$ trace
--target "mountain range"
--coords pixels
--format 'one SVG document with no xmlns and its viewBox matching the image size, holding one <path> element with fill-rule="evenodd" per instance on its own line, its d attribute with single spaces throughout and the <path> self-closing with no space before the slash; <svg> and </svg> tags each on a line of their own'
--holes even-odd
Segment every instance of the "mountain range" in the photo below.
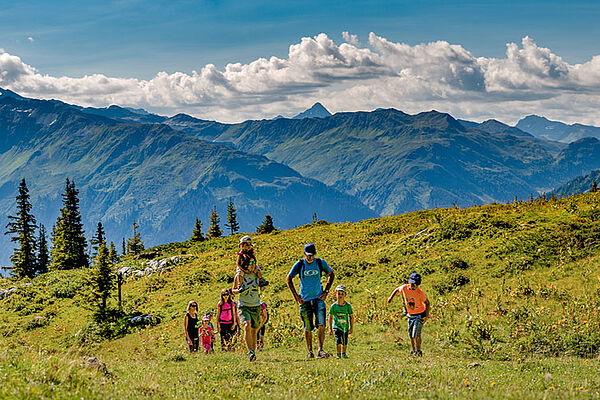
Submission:
<svg viewBox="0 0 600 400">
<path fill-rule="evenodd" d="M 529 115 L 519 121 L 516 125 L 517 128 L 530 133 L 537 137 L 549 140 L 569 143 L 587 137 L 591 137 L 600 138 L 600 127 L 585 125 L 577 123 L 569 125 L 562 122 L 548 120 L 547 118 L 535 115 Z"/>
<path fill-rule="evenodd" d="M 66 178 L 74 180 L 80 192 L 81 210 L 89 237 L 98 221 L 102 221 L 109 239 L 119 243 L 123 237 L 131 237 L 131 223 L 137 220 L 144 240 L 149 244 L 186 240 L 191 234 L 195 218 L 200 217 L 207 231 L 209 211 L 215 206 L 220 213 L 222 229 L 226 218 L 225 205 L 231 198 L 238 211 L 238 220 L 243 231 L 252 231 L 264 218 L 265 214 L 272 214 L 276 227 L 287 228 L 311 222 L 314 212 L 320 218 L 332 221 L 353 221 L 377 216 L 374 212 L 350 195 L 339 192 L 316 180 L 304 177 L 289 167 L 258 155 L 240 151 L 226 145 L 207 142 L 178 131 L 165 124 L 124 123 L 61 102 L 20 98 L 2 93 L 0 100 L 0 216 L 13 215 L 18 182 L 22 178 L 26 179 L 31 195 L 34 216 L 50 230 L 57 217 Z M 7 235 L 0 238 L 1 262 L 7 264 L 11 248 Z M 108 107 L 107 112 L 122 111 Z"/>
<path fill-rule="evenodd" d="M 131 223 L 136 220 L 148 245 L 188 238 L 195 218 L 200 217 L 207 227 L 209 210 L 216 206 L 224 223 L 225 203 L 231 198 L 237 207 L 242 230 L 251 231 L 269 212 L 280 229 L 311 222 L 314 211 L 321 218 L 331 221 L 350 221 L 426 208 L 511 201 L 516 196 L 527 198 L 532 194 L 546 192 L 573 178 L 600 168 L 600 140 L 589 136 L 570 143 L 542 139 L 530 132 L 492 120 L 480 123 L 455 119 L 449 114 L 432 111 L 411 115 L 395 109 L 380 109 L 370 112 L 350 112 L 331 115 L 319 103 L 292 119 L 254 120 L 233 124 L 204 120 L 184 114 L 164 117 L 141 110 L 116 106 L 93 108 L 25 98 L 13 92 L 0 90 L 0 216 L 12 213 L 18 180 L 25 177 L 29 185 L 35 214 L 48 228 L 54 222 L 60 207 L 60 195 L 67 177 L 74 179 L 80 191 L 82 212 L 88 234 L 99 220 L 105 225 L 109 239 L 117 241 L 131 235 Z M 9 254 L 8 238 L 4 237 L 0 243 L 1 254 Z"/>
</svg>

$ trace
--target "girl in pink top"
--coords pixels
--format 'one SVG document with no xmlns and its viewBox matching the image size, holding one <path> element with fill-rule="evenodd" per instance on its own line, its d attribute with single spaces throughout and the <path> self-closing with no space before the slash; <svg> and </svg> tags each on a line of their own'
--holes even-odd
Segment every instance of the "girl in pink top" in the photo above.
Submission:
<svg viewBox="0 0 600 400">
<path fill-rule="evenodd" d="M 220 300 L 217 306 L 217 331 L 219 332 L 221 340 L 221 347 L 223 351 L 229 350 L 231 344 L 232 336 L 236 333 L 239 322 L 236 303 L 233 300 L 233 294 L 231 293 L 231 289 L 222 289 Z"/>
</svg>

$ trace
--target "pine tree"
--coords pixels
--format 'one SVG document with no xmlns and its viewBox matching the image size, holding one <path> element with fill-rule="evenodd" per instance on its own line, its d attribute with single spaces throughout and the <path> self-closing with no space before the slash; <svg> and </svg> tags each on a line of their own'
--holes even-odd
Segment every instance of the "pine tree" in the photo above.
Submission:
<svg viewBox="0 0 600 400">
<path fill-rule="evenodd" d="M 189 241 L 196 242 L 204 241 L 205 239 L 202 233 L 202 224 L 199 218 L 196 218 L 194 227 L 192 235 Z"/>
<path fill-rule="evenodd" d="M 43 224 L 40 224 L 39 227 L 38 245 L 37 268 L 37 273 L 44 273 L 48 271 L 48 267 L 50 263 L 50 259 L 47 239 L 46 234 L 46 230 Z"/>
<path fill-rule="evenodd" d="M 111 263 L 116 264 L 119 262 L 119 259 L 114 242 L 111 241 L 110 244 L 108 256 Z"/>
<path fill-rule="evenodd" d="M 234 206 L 233 202 L 230 198 L 228 205 L 227 203 L 227 213 L 228 211 L 227 223 L 224 225 L 230 230 L 230 234 L 232 235 L 238 232 L 239 228 L 239 225 L 237 221 L 237 211 Z"/>
<path fill-rule="evenodd" d="M 316 223 L 318 221 L 317 214 L 318 213 L 314 212 L 312 217 L 313 221 L 313 223 Z"/>
<path fill-rule="evenodd" d="M 273 220 L 271 216 L 267 214 L 266 216 L 265 214 L 265 219 L 262 224 L 258 227 L 256 229 L 257 233 L 262 234 L 267 234 L 273 232 L 275 229 L 273 222 Z"/>
<path fill-rule="evenodd" d="M 141 233 L 138 231 L 139 227 L 138 225 L 134 220 L 133 225 L 133 237 L 127 240 L 127 254 L 137 255 L 144 250 L 144 244 L 141 238 Z"/>
<path fill-rule="evenodd" d="M 79 191 L 75 187 L 75 181 L 70 181 L 67 177 L 65 189 L 65 193 L 62 195 L 63 201 L 63 207 L 57 220 L 54 231 L 53 238 L 52 260 L 51 269 L 58 270 L 62 270 L 86 267 L 90 264 L 86 252 L 87 242 L 84 233 L 81 215 L 79 209 L 79 200 L 78 195 Z"/>
<path fill-rule="evenodd" d="M 105 232 L 103 226 L 101 222 L 98 222 L 96 232 L 90 241 L 92 253 L 92 258 L 96 258 L 98 249 L 101 243 L 105 241 L 106 241 Z"/>
<path fill-rule="evenodd" d="M 110 291 L 114 288 L 115 282 L 114 284 L 115 277 L 112 271 L 113 265 L 109 258 L 109 253 L 105 242 L 101 242 L 99 246 L 97 257 L 95 258 L 91 278 L 91 298 L 92 302 L 95 307 L 94 312 L 94 319 L 99 322 L 105 320 L 108 315 L 108 299 L 111 295 Z"/>
<path fill-rule="evenodd" d="M 36 222 L 35 218 L 31 212 L 32 207 L 28 189 L 24 178 L 20 183 L 16 200 L 17 204 L 16 209 L 16 216 L 8 216 L 10 221 L 6 226 L 7 230 L 4 234 L 12 234 L 11 241 L 18 244 L 10 258 L 13 265 L 8 268 L 12 270 L 12 276 L 20 279 L 26 277 L 33 278 L 37 269 L 37 264 L 35 255 L 36 245 L 35 234 Z"/>
<path fill-rule="evenodd" d="M 595 178 L 592 184 L 592 186 L 590 190 L 591 193 L 594 193 L 598 191 L 598 186 L 597 181 Z"/>
<path fill-rule="evenodd" d="M 122 238 L 122 256 L 125 256 L 127 253 L 126 242 L 125 238 Z"/>
<path fill-rule="evenodd" d="M 211 211 L 209 221 L 210 225 L 209 228 L 208 235 L 213 238 L 219 237 L 222 235 L 222 231 L 219 225 L 220 221 L 219 215 L 217 212 L 216 207 Z"/>
</svg>

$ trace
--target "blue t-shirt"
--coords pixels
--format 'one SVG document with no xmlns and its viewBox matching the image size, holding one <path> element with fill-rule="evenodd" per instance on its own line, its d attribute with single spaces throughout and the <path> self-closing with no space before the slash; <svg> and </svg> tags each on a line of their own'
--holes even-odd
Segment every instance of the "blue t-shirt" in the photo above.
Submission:
<svg viewBox="0 0 600 400">
<path fill-rule="evenodd" d="M 318 298 L 323 292 L 321 278 L 322 274 L 328 275 L 332 271 L 328 264 L 323 260 L 321 258 L 322 272 L 320 269 L 316 257 L 313 262 L 309 264 L 306 259 L 296 262 L 288 274 L 292 279 L 300 274 L 300 279 L 299 296 L 305 301 L 309 301 Z M 304 271 L 302 274 L 302 264 L 304 264 Z"/>
</svg>

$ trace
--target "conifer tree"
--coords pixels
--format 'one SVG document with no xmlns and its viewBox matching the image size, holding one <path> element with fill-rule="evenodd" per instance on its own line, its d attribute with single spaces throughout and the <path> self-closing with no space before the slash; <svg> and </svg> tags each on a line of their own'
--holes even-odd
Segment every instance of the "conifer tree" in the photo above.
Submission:
<svg viewBox="0 0 600 400">
<path fill-rule="evenodd" d="M 598 191 L 598 186 L 597 181 L 595 178 L 592 184 L 592 186 L 590 190 L 591 193 L 594 193 Z"/>
<path fill-rule="evenodd" d="M 16 200 L 17 203 L 15 216 L 8 216 L 10 221 L 6 226 L 7 230 L 4 234 L 12 234 L 11 241 L 18 243 L 10 259 L 12 263 L 11 270 L 13 276 L 20 279 L 26 277 L 33 278 L 37 269 L 37 264 L 35 255 L 36 245 L 35 234 L 36 222 L 35 218 L 31 212 L 32 207 L 28 190 L 25 179 L 21 179 Z"/>
<path fill-rule="evenodd" d="M 102 242 L 106 241 L 105 232 L 102 224 L 99 220 L 96 231 L 94 235 L 91 239 L 90 241 L 92 253 L 92 258 L 96 258 L 98 249 L 100 245 Z"/>
<path fill-rule="evenodd" d="M 209 221 L 210 224 L 209 227 L 208 235 L 213 238 L 219 237 L 222 235 L 222 231 L 219 225 L 220 221 L 219 215 L 217 212 L 216 207 L 211 211 Z"/>
<path fill-rule="evenodd" d="M 239 225 L 237 221 L 237 211 L 234 206 L 233 202 L 230 198 L 228 205 L 227 203 L 227 210 L 228 214 L 227 218 L 227 222 L 225 225 L 230 231 L 230 235 L 237 233 L 239 229 Z"/>
<path fill-rule="evenodd" d="M 202 224 L 199 218 L 196 218 L 194 227 L 192 235 L 189 241 L 196 242 L 204 241 L 205 239 L 202 233 Z"/>
<path fill-rule="evenodd" d="M 122 238 L 122 256 L 125 256 L 127 253 L 126 242 L 125 238 Z"/>
<path fill-rule="evenodd" d="M 115 277 L 112 271 L 113 265 L 109 258 L 109 253 L 105 242 L 101 242 L 99 246 L 97 257 L 95 258 L 91 278 L 91 299 L 94 306 L 94 319 L 99 322 L 105 320 L 108 315 L 108 299 L 111 295 L 111 291 L 114 287 L 114 283 Z"/>
<path fill-rule="evenodd" d="M 86 253 L 87 242 L 84 233 L 81 215 L 79 209 L 79 200 L 78 195 L 79 191 L 75 187 L 75 181 L 70 181 L 67 177 L 65 191 L 62 195 L 63 199 L 63 207 L 62 207 L 54 229 L 53 238 L 52 260 L 51 269 L 60 270 L 88 267 L 89 263 L 88 256 Z"/>
<path fill-rule="evenodd" d="M 318 221 L 317 214 L 318 213 L 314 212 L 312 217 L 313 221 L 313 223 L 316 223 Z"/>
<path fill-rule="evenodd" d="M 41 274 L 47 272 L 50 261 L 48 245 L 46 234 L 46 230 L 43 224 L 40 224 L 39 227 L 38 245 L 37 268 L 37 272 Z"/>
<path fill-rule="evenodd" d="M 116 264 L 119 262 L 119 259 L 114 242 L 111 241 L 110 244 L 108 256 L 111 263 Z"/>
<path fill-rule="evenodd" d="M 256 228 L 257 233 L 262 234 L 267 234 L 273 232 L 275 229 L 273 222 L 273 220 L 271 216 L 267 214 L 266 216 L 265 214 L 265 219 L 261 225 Z"/>
<path fill-rule="evenodd" d="M 127 240 L 127 253 L 135 255 L 139 254 L 140 252 L 144 250 L 144 244 L 141 238 L 141 234 L 138 230 L 139 228 L 138 224 L 134 220 L 133 225 L 133 237 Z"/>
</svg>

